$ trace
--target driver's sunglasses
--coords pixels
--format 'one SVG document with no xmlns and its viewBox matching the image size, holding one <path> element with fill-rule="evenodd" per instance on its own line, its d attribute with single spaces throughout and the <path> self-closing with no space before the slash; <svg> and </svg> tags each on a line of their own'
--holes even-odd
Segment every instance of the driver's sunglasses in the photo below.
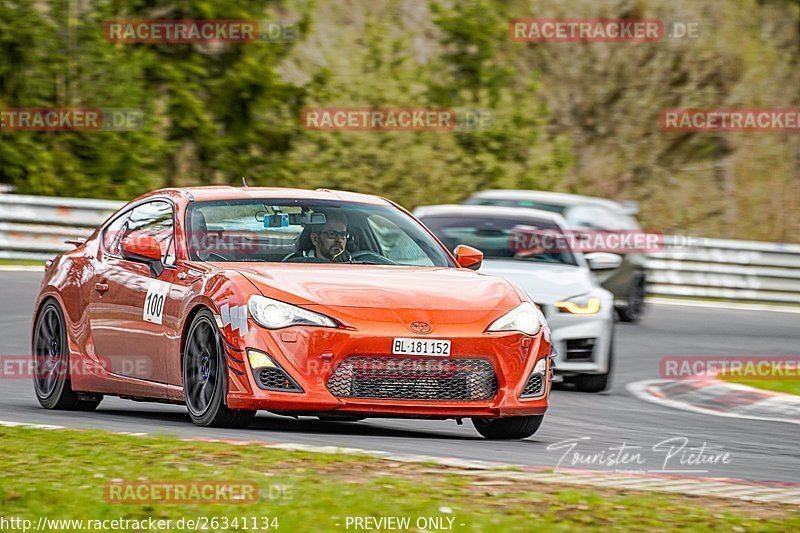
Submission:
<svg viewBox="0 0 800 533">
<path fill-rule="evenodd" d="M 348 232 L 330 231 L 317 232 L 331 240 L 336 239 L 348 240 L 350 238 L 350 234 Z"/>
</svg>

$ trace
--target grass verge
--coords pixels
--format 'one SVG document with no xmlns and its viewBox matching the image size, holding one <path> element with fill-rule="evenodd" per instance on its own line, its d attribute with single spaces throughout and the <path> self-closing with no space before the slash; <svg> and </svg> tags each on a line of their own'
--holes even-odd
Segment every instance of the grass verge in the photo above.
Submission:
<svg viewBox="0 0 800 533">
<path fill-rule="evenodd" d="M 749 504 L 739 501 L 628 491 L 597 490 L 554 485 L 532 485 L 528 482 L 455 475 L 438 466 L 404 464 L 361 456 L 280 451 L 247 444 L 188 442 L 166 437 L 133 437 L 94 431 L 49 431 L 38 429 L 0 427 L 0 517 L 20 517 L 37 522 L 42 515 L 52 519 L 111 520 L 120 518 L 130 520 L 227 517 L 229 525 L 234 518 L 275 517 L 280 531 L 347 531 L 347 517 L 409 517 L 413 532 L 420 517 L 439 517 L 453 531 L 600 531 L 617 530 L 700 531 L 800 531 L 800 510 L 775 504 Z M 187 480 L 254 482 L 260 487 L 258 503 L 180 504 L 150 503 L 122 504 L 107 502 L 104 489 L 110 480 L 178 482 Z M 240 528 L 209 523 L 208 531 L 245 530 Z M 75 531 L 74 526 L 49 531 Z"/>
<path fill-rule="evenodd" d="M 721 374 L 717 377 L 726 382 L 744 385 L 755 388 L 777 392 L 800 395 L 800 382 L 797 378 L 783 379 L 769 379 L 749 380 L 730 375 Z"/>
<path fill-rule="evenodd" d="M 44 269 L 45 261 L 21 260 L 16 260 L 0 259 L 0 266 L 40 266 Z"/>
</svg>

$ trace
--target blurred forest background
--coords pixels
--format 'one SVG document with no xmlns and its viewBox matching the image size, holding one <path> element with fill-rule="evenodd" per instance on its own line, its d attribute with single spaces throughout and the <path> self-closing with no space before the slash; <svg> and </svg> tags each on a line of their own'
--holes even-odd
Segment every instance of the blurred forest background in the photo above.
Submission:
<svg viewBox="0 0 800 533">
<path fill-rule="evenodd" d="M 253 185 L 343 188 L 388 196 L 411 208 L 423 204 L 458 201 L 484 188 L 530 188 L 582 193 L 641 202 L 643 225 L 669 233 L 800 242 L 800 133 L 680 133 L 660 131 L 658 119 L 663 108 L 800 108 L 800 0 L 273 0 L 4 0 L 0 2 L 0 108 L 69 106 L 135 108 L 144 111 L 144 128 L 127 132 L 0 132 L 0 183 L 13 184 L 19 193 L 125 199 L 165 185 L 240 184 L 242 175 Z M 491 129 L 451 132 L 324 132 L 303 130 L 299 119 L 302 109 L 316 106 L 454 107 L 493 110 L 497 119 Z M 109 44 L 103 37 L 104 20 L 141 19 L 255 19 L 298 23 L 302 33 L 297 41 L 226 44 Z M 508 37 L 508 20 L 527 17 L 655 17 L 700 25 L 700 38 L 652 43 L 514 43 Z"/>
</svg>

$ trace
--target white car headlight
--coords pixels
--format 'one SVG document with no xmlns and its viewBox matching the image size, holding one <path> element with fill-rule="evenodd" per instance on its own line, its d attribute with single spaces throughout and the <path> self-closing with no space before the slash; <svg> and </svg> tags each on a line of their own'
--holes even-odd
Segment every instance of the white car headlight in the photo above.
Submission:
<svg viewBox="0 0 800 533">
<path fill-rule="evenodd" d="M 588 294 L 573 297 L 563 301 L 555 302 L 554 305 L 559 311 L 573 314 L 582 315 L 597 314 L 600 309 L 600 299 L 594 295 Z"/>
<path fill-rule="evenodd" d="M 302 325 L 325 327 L 339 327 L 332 319 L 324 315 L 317 313 L 276 300 L 253 294 L 248 301 L 248 309 L 251 316 L 259 325 L 269 329 L 279 329 L 291 326 Z"/>
<path fill-rule="evenodd" d="M 529 302 L 524 302 L 498 319 L 486 330 L 491 332 L 512 331 L 518 331 L 530 335 L 535 335 L 539 330 L 542 324 L 539 313 L 535 306 Z"/>
</svg>

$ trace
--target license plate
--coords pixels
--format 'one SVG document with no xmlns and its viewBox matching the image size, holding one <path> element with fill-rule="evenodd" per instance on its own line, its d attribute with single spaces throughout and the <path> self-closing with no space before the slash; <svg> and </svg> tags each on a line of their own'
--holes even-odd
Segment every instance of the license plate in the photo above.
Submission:
<svg viewBox="0 0 800 533">
<path fill-rule="evenodd" d="M 417 339 L 405 338 L 394 338 L 392 353 L 400 355 L 440 356 L 450 356 L 451 341 L 447 340 Z"/>
</svg>

